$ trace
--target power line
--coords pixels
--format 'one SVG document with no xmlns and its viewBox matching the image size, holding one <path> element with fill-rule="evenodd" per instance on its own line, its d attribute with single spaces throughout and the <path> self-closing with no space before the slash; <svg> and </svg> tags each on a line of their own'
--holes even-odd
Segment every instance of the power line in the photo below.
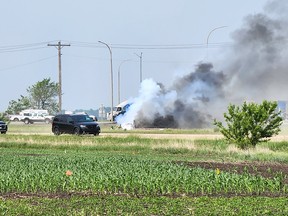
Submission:
<svg viewBox="0 0 288 216">
<path fill-rule="evenodd" d="M 111 47 L 114 49 L 152 49 L 156 50 L 167 49 L 192 49 L 205 48 L 208 46 L 207 45 L 203 43 L 201 44 L 152 44 L 148 45 L 132 44 L 111 44 Z M 101 48 L 101 46 L 100 46 L 95 43 L 83 42 L 71 41 L 71 44 L 76 47 L 95 48 Z M 220 43 L 209 43 L 210 47 L 216 47 L 231 46 L 231 43 L 227 42 L 222 42 Z"/>
<path fill-rule="evenodd" d="M 179 49 L 177 50 L 186 49 L 202 49 L 207 48 L 207 44 L 203 43 L 196 44 L 122 44 L 117 43 L 109 45 L 114 49 L 127 49 L 134 50 L 138 49 L 147 50 L 174 50 Z M 0 53 L 17 52 L 29 51 L 47 48 L 46 44 L 47 45 L 56 41 L 50 41 L 48 42 L 43 42 L 27 44 L 8 45 L 4 45 L 0 46 Z M 75 47 L 90 48 L 102 48 L 104 47 L 98 44 L 100 43 L 75 41 L 70 41 L 69 44 L 71 44 Z M 231 46 L 231 43 L 227 42 L 221 42 L 219 43 L 211 43 L 209 44 L 209 48 L 215 48 L 220 47 Z"/>
<path fill-rule="evenodd" d="M 37 43 L 26 44 L 10 45 L 4 45 L 0 46 L 0 53 L 12 52 L 27 51 L 39 49 L 47 48 L 46 45 L 49 42 L 41 42 Z"/>
<path fill-rule="evenodd" d="M 39 47 L 37 48 L 33 48 L 19 49 L 8 49 L 6 50 L 2 49 L 2 51 L 0 48 L 0 53 L 7 53 L 16 52 L 29 51 L 34 50 L 45 49 L 48 47 Z"/>
<path fill-rule="evenodd" d="M 26 47 L 31 47 L 35 46 L 44 45 L 48 43 L 53 42 L 54 41 L 50 41 L 48 42 L 41 42 L 37 43 L 25 44 L 9 45 L 4 45 L 0 46 L 0 49 L 5 48 L 17 48 L 21 47 L 19 48 Z"/>
<path fill-rule="evenodd" d="M 21 64 L 5 68 L 1 69 L 0 70 L 1 71 L 10 70 L 15 68 L 22 67 L 28 65 L 33 64 L 47 60 L 53 58 L 57 56 L 55 55 L 53 56 L 51 56 L 46 58 L 40 59 L 32 62 L 24 63 L 26 64 Z"/>
<path fill-rule="evenodd" d="M 137 47 L 146 48 L 153 48 L 157 49 L 168 48 L 189 48 L 202 47 L 207 45 L 203 43 L 198 43 L 200 44 L 149 44 L 151 45 L 147 44 L 142 45 L 140 44 L 111 44 L 112 46 L 117 47 L 125 47 L 129 48 L 129 47 L 133 48 Z M 222 45 L 226 45 L 230 43 L 228 42 L 223 42 L 219 43 L 214 43 L 214 45 L 220 46 Z"/>
</svg>

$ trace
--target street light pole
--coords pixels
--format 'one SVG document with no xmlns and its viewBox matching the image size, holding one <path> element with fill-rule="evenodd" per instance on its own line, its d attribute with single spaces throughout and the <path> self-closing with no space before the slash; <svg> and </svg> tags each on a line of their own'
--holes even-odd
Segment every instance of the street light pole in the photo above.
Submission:
<svg viewBox="0 0 288 216">
<path fill-rule="evenodd" d="M 138 56 L 140 59 L 140 85 L 142 82 L 142 53 L 143 55 L 142 51 L 140 55 L 139 55 L 135 53 L 134 54 Z"/>
<path fill-rule="evenodd" d="M 207 50 L 206 55 L 207 59 L 208 57 L 208 47 L 210 35 L 216 30 L 227 27 L 229 26 L 220 26 L 218 27 L 217 27 L 211 30 L 208 34 L 206 41 L 206 49 L 207 47 L 206 52 Z"/>
<path fill-rule="evenodd" d="M 130 61 L 130 59 L 128 59 L 123 61 L 122 61 L 119 66 L 118 69 L 118 104 L 120 104 L 120 69 L 122 64 L 128 61 Z"/>
<path fill-rule="evenodd" d="M 109 49 L 110 55 L 110 64 L 111 80 L 111 121 L 113 121 L 113 72 L 112 57 L 112 51 L 109 45 L 101 41 L 97 41 L 100 43 L 105 45 Z"/>
</svg>

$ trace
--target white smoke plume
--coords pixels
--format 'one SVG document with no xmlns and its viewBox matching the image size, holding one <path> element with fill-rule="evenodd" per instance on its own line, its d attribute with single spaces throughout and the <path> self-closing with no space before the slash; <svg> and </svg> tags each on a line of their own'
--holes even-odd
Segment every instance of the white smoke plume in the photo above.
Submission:
<svg viewBox="0 0 288 216">
<path fill-rule="evenodd" d="M 162 84 L 156 82 L 151 79 L 144 80 L 141 85 L 139 96 L 131 101 L 132 103 L 127 112 L 122 116 L 120 116 L 116 119 L 117 123 L 121 125 L 129 123 L 134 123 L 140 127 L 156 127 L 189 128 L 206 127 L 210 124 L 212 115 L 210 114 L 208 106 L 218 100 L 224 97 L 223 86 L 226 78 L 222 72 L 216 72 L 212 70 L 212 64 L 207 64 L 203 63 L 198 65 L 195 71 L 189 74 L 175 80 L 173 85 L 167 90 L 165 88 Z"/>
<path fill-rule="evenodd" d="M 226 110 L 228 103 L 240 103 L 245 100 L 259 102 L 263 100 L 287 100 L 288 84 L 288 58 L 287 45 L 288 21 L 286 13 L 287 9 L 288 1 L 280 0 L 275 1 L 269 1 L 265 8 L 266 13 L 251 15 L 245 17 L 242 27 L 232 33 L 233 45 L 228 55 L 222 63 L 222 71 L 218 72 L 213 70 L 213 63 L 199 63 L 194 71 L 189 74 L 175 80 L 172 86 L 166 89 L 162 84 L 157 83 L 151 79 L 145 80 L 142 83 L 138 98 L 133 99 L 133 103 L 128 111 L 122 116 L 116 119 L 119 124 L 133 123 L 141 127 L 167 127 L 190 128 L 200 128 L 211 126 L 212 120 L 221 116 Z"/>
</svg>

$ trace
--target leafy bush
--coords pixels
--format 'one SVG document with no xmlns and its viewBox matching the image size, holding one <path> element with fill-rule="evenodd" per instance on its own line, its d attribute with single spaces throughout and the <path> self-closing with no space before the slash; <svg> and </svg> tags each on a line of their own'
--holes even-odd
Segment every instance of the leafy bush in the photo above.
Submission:
<svg viewBox="0 0 288 216">
<path fill-rule="evenodd" d="M 262 142 L 266 142 L 270 140 L 269 138 L 276 135 L 280 132 L 280 127 L 283 121 L 283 120 L 280 116 L 280 112 L 281 111 L 277 112 L 277 102 L 271 102 L 264 100 L 262 104 L 250 103 L 244 102 L 241 107 L 234 105 L 228 105 L 228 113 L 224 113 L 224 117 L 227 125 L 227 127 L 223 126 L 222 122 L 214 120 L 214 125 L 216 125 L 227 140 L 236 144 L 241 149 L 249 148 L 250 146 L 255 147 L 257 143 Z"/>
</svg>

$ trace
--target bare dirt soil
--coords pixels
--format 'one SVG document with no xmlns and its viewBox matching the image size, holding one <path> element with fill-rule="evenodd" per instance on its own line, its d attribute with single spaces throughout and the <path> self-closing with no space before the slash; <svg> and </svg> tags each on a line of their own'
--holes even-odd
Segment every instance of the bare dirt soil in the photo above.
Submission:
<svg viewBox="0 0 288 216">
<path fill-rule="evenodd" d="M 177 162 L 185 165 L 191 167 L 197 167 L 206 169 L 210 169 L 214 170 L 219 169 L 221 173 L 221 171 L 223 171 L 238 174 L 248 173 L 254 175 L 259 175 L 263 177 L 272 179 L 277 175 L 281 173 L 282 173 L 283 176 L 287 176 L 283 180 L 283 184 L 288 184 L 288 165 L 286 164 L 272 163 L 256 163 L 248 162 L 240 163 L 236 163 L 206 162 Z"/>
</svg>

